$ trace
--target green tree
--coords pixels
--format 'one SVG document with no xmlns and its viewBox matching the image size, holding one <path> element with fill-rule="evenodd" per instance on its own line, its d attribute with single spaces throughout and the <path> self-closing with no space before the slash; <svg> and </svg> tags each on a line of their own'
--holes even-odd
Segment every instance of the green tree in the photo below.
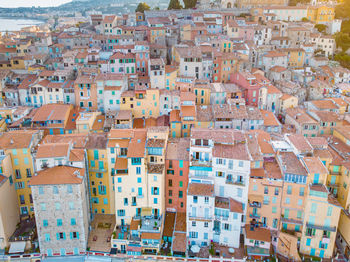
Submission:
<svg viewBox="0 0 350 262">
<path fill-rule="evenodd" d="M 315 27 L 319 32 L 324 33 L 326 32 L 327 26 L 323 24 L 316 24 Z"/>
<path fill-rule="evenodd" d="M 178 9 L 182 9 L 182 5 L 181 7 L 179 0 L 170 0 L 168 8 L 168 10 Z"/>
<path fill-rule="evenodd" d="M 346 52 L 350 47 L 350 35 L 347 33 L 340 32 L 336 34 L 335 39 L 337 46 L 341 48 L 343 52 Z"/>
<path fill-rule="evenodd" d="M 135 12 L 139 12 L 144 13 L 144 11 L 149 10 L 150 10 L 150 6 L 143 2 L 141 3 L 139 3 L 135 11 Z"/>
<path fill-rule="evenodd" d="M 295 6 L 300 3 L 303 4 L 309 4 L 310 2 L 310 0 L 290 0 L 289 2 L 289 6 Z"/>
<path fill-rule="evenodd" d="M 197 0 L 184 0 L 185 8 L 186 9 L 190 9 L 195 7 L 197 2 Z"/>
<path fill-rule="evenodd" d="M 339 62 L 341 66 L 345 67 L 346 68 L 350 69 L 350 56 L 347 54 L 343 52 L 342 52 L 340 53 L 339 53 L 335 55 L 334 56 L 334 60 Z"/>
<path fill-rule="evenodd" d="M 308 21 L 310 20 L 305 17 L 303 17 L 302 20 L 302 22 L 310 22 Z"/>
</svg>

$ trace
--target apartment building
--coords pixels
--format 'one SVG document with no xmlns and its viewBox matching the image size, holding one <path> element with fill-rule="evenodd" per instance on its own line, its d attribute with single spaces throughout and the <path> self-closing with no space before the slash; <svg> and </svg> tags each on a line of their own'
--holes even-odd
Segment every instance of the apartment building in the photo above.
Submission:
<svg viewBox="0 0 350 262">
<path fill-rule="evenodd" d="M 33 153 L 35 148 L 38 144 L 42 137 L 43 133 L 42 131 L 31 131 L 27 130 L 25 131 L 14 131 L 3 133 L 0 137 L 0 141 L 1 155 L 10 156 L 13 173 L 9 176 L 9 180 L 12 180 L 15 186 L 17 197 L 18 206 L 20 209 L 20 214 L 24 216 L 33 215 L 34 211 L 32 194 L 29 183 L 35 171 L 34 162 L 35 159 Z"/>
<path fill-rule="evenodd" d="M 86 250 L 89 231 L 90 215 L 89 200 L 87 184 L 88 180 L 84 168 L 75 167 L 74 166 L 56 166 L 39 171 L 30 181 L 31 190 L 33 195 L 33 203 L 35 211 L 35 216 L 40 252 L 48 256 L 55 256 L 78 255 Z"/>
<path fill-rule="evenodd" d="M 190 142 L 189 138 L 169 138 L 167 146 L 165 165 L 166 170 L 165 189 L 166 194 L 165 197 L 165 207 L 166 211 L 179 212 L 185 212 L 187 206 L 186 202 L 187 198 L 188 178 L 189 166 L 189 152 Z M 182 195 L 182 198 L 178 197 Z"/>
<path fill-rule="evenodd" d="M 233 131 L 206 129 L 192 129 L 191 135 L 190 158 L 189 184 L 187 194 L 187 228 L 189 244 L 203 246 L 209 245 L 211 239 L 215 242 L 233 247 L 238 247 L 241 231 L 241 223 L 245 220 L 243 216 L 247 201 L 250 167 L 250 156 L 245 142 L 245 138 L 242 133 Z"/>
</svg>

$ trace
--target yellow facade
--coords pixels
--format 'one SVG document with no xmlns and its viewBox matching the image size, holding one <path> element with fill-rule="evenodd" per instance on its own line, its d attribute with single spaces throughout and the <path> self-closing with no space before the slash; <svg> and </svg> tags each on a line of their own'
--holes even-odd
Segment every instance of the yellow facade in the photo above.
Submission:
<svg viewBox="0 0 350 262">
<path fill-rule="evenodd" d="M 300 242 L 300 252 L 307 255 L 325 258 L 332 258 L 334 248 L 341 208 L 335 204 L 328 201 L 328 193 L 325 187 L 320 190 L 320 186 L 310 185 L 309 188 L 309 192 L 305 208 L 305 214 L 302 234 Z"/>
<path fill-rule="evenodd" d="M 150 31 L 150 43 L 156 43 L 157 38 L 161 37 L 165 37 L 165 29 L 162 27 L 156 27 L 152 28 L 151 26 Z"/>
<path fill-rule="evenodd" d="M 169 90 L 174 90 L 175 88 L 175 84 L 178 71 L 178 69 L 173 69 L 166 67 L 165 77 L 166 89 Z"/>
<path fill-rule="evenodd" d="M 22 70 L 26 69 L 25 67 L 24 58 L 22 57 L 14 57 L 14 58 L 10 60 L 11 64 L 11 68 L 14 69 L 18 69 L 16 70 L 22 69 Z"/>
<path fill-rule="evenodd" d="M 143 117 L 147 118 L 151 117 L 156 118 L 159 116 L 159 89 L 148 89 L 144 91 L 135 91 L 135 94 L 132 96 L 122 96 L 122 103 L 120 107 L 121 110 L 131 110 L 134 118 L 143 118 Z"/>
<path fill-rule="evenodd" d="M 211 92 L 210 88 L 197 86 L 195 84 L 194 89 L 194 90 L 196 97 L 196 105 L 210 105 L 210 98 Z"/>
<path fill-rule="evenodd" d="M 335 12 L 334 7 L 330 6 L 323 5 L 319 6 L 313 6 L 308 8 L 307 14 L 307 18 L 311 21 L 317 24 L 323 24 L 328 22 L 332 22 L 334 20 Z"/>
<path fill-rule="evenodd" d="M 92 212 L 95 214 L 114 214 L 115 211 L 114 206 L 114 200 L 113 185 L 111 177 L 109 171 L 107 148 L 90 148 L 87 150 L 87 154 L 89 166 L 90 185 L 91 193 L 91 198 Z M 105 186 L 105 190 L 101 190 L 101 186 Z"/>
<path fill-rule="evenodd" d="M 180 27 L 180 37 L 182 41 L 190 41 L 191 39 L 191 25 L 189 24 L 185 24 Z"/>
<path fill-rule="evenodd" d="M 34 160 L 31 153 L 31 147 L 27 148 L 23 148 L 9 149 L 5 150 L 5 154 L 11 155 L 12 160 L 13 174 L 13 178 L 17 194 L 17 199 L 21 214 L 24 215 L 26 214 L 33 215 L 34 211 L 33 206 L 31 194 L 31 190 L 29 186 L 29 182 L 34 173 L 34 169 L 33 166 Z"/>
<path fill-rule="evenodd" d="M 347 245 L 349 245 L 350 241 L 350 217 L 349 213 L 342 210 L 341 213 L 339 223 L 338 231 L 342 238 L 343 239 L 345 240 Z M 350 254 L 350 250 L 348 246 L 346 248 L 345 246 L 345 251 L 344 251 L 346 259 L 347 258 L 349 258 Z"/>
<path fill-rule="evenodd" d="M 177 138 L 181 137 L 181 122 L 179 122 L 173 121 L 175 122 L 171 122 L 171 125 L 170 129 L 171 133 L 170 133 L 173 138 L 177 137 Z"/>
<path fill-rule="evenodd" d="M 339 183 L 338 192 L 338 200 L 342 207 L 346 209 L 348 209 L 350 205 L 350 196 L 349 192 L 350 180 L 350 167 L 347 163 L 346 165 L 343 165 L 341 169 L 341 174 L 338 179 L 338 185 Z"/>
<path fill-rule="evenodd" d="M 76 121 L 76 127 L 77 133 L 86 133 L 90 132 L 92 128 L 97 116 L 101 114 L 101 112 L 91 112 L 87 113 L 80 113 L 80 114 Z"/>
<path fill-rule="evenodd" d="M 287 52 L 288 56 L 288 66 L 291 67 L 303 67 L 304 63 L 305 50 L 296 48 L 295 49 L 289 48 L 291 49 L 283 49 L 283 51 Z"/>
</svg>

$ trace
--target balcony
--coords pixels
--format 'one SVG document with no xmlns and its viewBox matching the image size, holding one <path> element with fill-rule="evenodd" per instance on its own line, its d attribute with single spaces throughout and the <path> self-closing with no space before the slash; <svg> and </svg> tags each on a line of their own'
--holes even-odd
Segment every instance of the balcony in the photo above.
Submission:
<svg viewBox="0 0 350 262">
<path fill-rule="evenodd" d="M 326 226 L 316 225 L 308 223 L 306 223 L 306 226 L 309 228 L 320 230 L 334 232 L 336 232 L 336 228 L 335 226 L 331 227 Z"/>
<path fill-rule="evenodd" d="M 225 183 L 228 184 L 240 186 L 244 187 L 245 185 L 243 181 L 241 181 L 235 180 L 237 181 L 230 179 L 226 179 Z"/>
<path fill-rule="evenodd" d="M 253 201 L 255 202 L 250 202 L 249 205 L 250 207 L 254 207 L 261 208 L 261 204 L 262 203 L 258 202 Z"/>
<path fill-rule="evenodd" d="M 208 161 L 206 160 L 192 159 L 190 165 L 192 166 L 196 166 L 211 167 L 212 165 L 212 161 L 208 160 Z"/>
<path fill-rule="evenodd" d="M 328 182 L 327 185 L 329 187 L 339 187 L 340 184 L 338 183 L 334 183 Z"/>
<path fill-rule="evenodd" d="M 251 214 L 248 216 L 251 218 L 257 219 L 260 219 L 261 216 L 255 213 Z"/>
<path fill-rule="evenodd" d="M 213 230 L 215 234 L 220 234 L 221 233 L 221 229 L 218 227 L 214 227 Z"/>
<path fill-rule="evenodd" d="M 219 221 L 224 220 L 225 220 L 225 221 L 229 219 L 229 217 L 227 216 L 219 216 L 215 215 L 215 220 Z"/>
</svg>

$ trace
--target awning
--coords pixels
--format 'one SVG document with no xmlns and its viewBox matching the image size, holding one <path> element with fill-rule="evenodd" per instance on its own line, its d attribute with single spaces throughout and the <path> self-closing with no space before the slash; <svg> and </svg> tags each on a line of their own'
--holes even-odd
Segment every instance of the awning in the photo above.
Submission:
<svg viewBox="0 0 350 262">
<path fill-rule="evenodd" d="M 141 216 L 151 216 L 152 214 L 152 208 L 150 207 L 145 207 L 141 209 Z"/>
<path fill-rule="evenodd" d="M 252 202 L 263 202 L 264 197 L 261 195 L 249 194 L 248 197 L 249 201 Z"/>
<path fill-rule="evenodd" d="M 25 241 L 21 241 L 17 242 L 12 242 L 10 246 L 9 253 L 10 254 L 20 253 L 24 253 L 25 249 L 26 243 Z"/>
</svg>

